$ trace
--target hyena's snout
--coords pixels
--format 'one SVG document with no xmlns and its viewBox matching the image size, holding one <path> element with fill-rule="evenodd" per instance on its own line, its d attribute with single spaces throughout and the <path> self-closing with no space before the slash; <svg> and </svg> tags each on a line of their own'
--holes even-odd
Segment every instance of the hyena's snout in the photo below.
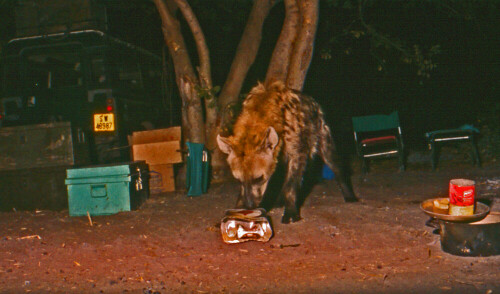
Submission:
<svg viewBox="0 0 500 294">
<path fill-rule="evenodd" d="M 244 140 L 232 137 L 226 138 L 219 136 L 217 138 L 219 146 L 222 152 L 228 154 L 227 160 L 232 172 L 233 176 L 241 182 L 241 191 L 238 199 L 237 206 L 242 208 L 253 209 L 259 206 L 263 198 L 269 180 L 275 169 L 276 165 L 278 152 L 275 152 L 279 142 L 279 138 L 276 130 L 272 127 L 268 127 L 265 131 L 256 135 L 249 135 L 244 137 Z"/>
<path fill-rule="evenodd" d="M 266 186 L 265 184 L 246 183 L 242 183 L 241 188 L 240 203 L 244 208 L 249 209 L 254 209 L 258 207 L 262 201 Z"/>
</svg>

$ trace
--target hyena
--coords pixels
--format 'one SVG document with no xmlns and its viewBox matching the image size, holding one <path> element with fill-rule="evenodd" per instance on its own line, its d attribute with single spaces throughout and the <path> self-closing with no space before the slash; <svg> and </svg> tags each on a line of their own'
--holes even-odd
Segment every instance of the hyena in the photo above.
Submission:
<svg viewBox="0 0 500 294">
<path fill-rule="evenodd" d="M 276 168 L 278 160 L 283 160 L 286 166 L 286 175 L 282 189 L 285 202 L 284 214 L 282 218 L 282 223 L 294 222 L 300 220 L 299 208 L 296 203 L 297 191 L 300 187 L 308 159 L 318 155 L 333 170 L 346 202 L 357 201 L 352 189 L 349 178 L 345 176 L 338 166 L 339 160 L 329 128 L 324 120 L 323 113 L 319 105 L 310 97 L 288 88 L 281 82 L 275 81 L 265 85 L 260 83 L 252 89 L 244 101 L 242 111 L 234 124 L 233 135 L 229 137 L 217 137 L 218 145 L 222 152 L 228 154 L 227 160 L 231 169 L 233 176 L 241 182 L 241 192 L 238 198 L 237 207 L 254 208 L 260 204 L 269 181 Z"/>
</svg>

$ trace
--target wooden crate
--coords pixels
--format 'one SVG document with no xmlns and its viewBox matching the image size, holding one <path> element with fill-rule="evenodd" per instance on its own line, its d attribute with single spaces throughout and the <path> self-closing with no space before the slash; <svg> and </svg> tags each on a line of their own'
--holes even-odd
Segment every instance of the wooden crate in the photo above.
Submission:
<svg viewBox="0 0 500 294">
<path fill-rule="evenodd" d="M 129 138 L 129 142 L 132 147 L 131 150 L 133 160 L 145 160 L 150 166 L 152 172 L 150 180 L 151 193 L 154 194 L 165 192 L 175 191 L 174 171 L 173 164 L 182 162 L 182 155 L 180 151 L 181 131 L 181 127 L 171 127 L 171 128 L 151 130 L 149 131 L 134 132 Z"/>
</svg>

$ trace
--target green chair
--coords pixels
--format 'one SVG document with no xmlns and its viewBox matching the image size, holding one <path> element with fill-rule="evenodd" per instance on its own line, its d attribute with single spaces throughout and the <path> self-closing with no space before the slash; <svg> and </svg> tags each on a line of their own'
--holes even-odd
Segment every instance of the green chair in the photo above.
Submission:
<svg viewBox="0 0 500 294">
<path fill-rule="evenodd" d="M 357 154 L 362 161 L 362 167 L 363 173 L 369 172 L 369 159 L 376 157 L 399 157 L 399 170 L 405 171 L 405 155 L 402 134 L 398 112 L 395 111 L 388 115 L 379 114 L 375 115 L 352 117 L 352 121 Z"/>
<path fill-rule="evenodd" d="M 476 140 L 479 130 L 471 125 L 467 125 L 467 124 L 455 129 L 449 129 L 437 130 L 425 133 L 427 143 L 431 151 L 432 169 L 435 170 L 437 166 L 440 152 L 441 148 L 444 143 L 450 143 L 454 142 L 461 143 L 470 143 L 472 148 L 471 149 L 471 156 L 473 164 L 476 165 L 481 166 L 481 164 Z"/>
<path fill-rule="evenodd" d="M 203 144 L 196 143 L 186 142 L 188 148 L 187 165 L 186 187 L 188 190 L 188 196 L 198 196 L 202 194 L 207 192 L 208 187 L 209 171 L 209 154 Z"/>
</svg>

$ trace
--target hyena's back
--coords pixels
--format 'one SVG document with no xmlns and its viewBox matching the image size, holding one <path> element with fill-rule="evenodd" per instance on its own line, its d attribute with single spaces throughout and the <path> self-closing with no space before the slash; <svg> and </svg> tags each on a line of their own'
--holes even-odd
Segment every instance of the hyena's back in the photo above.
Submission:
<svg viewBox="0 0 500 294">
<path fill-rule="evenodd" d="M 310 97 L 286 88 L 282 82 L 274 82 L 266 87 L 262 84 L 255 86 L 243 103 L 243 110 L 234 127 L 234 137 L 240 145 L 249 150 L 255 150 L 258 145 L 264 138 L 266 129 L 271 126 L 275 129 L 280 139 L 280 143 L 274 152 L 278 156 L 283 147 L 285 157 L 307 154 L 311 158 L 323 148 L 329 148 L 324 144 L 329 144 L 331 139 L 329 127 L 325 123 L 322 110 L 318 104 Z"/>
<path fill-rule="evenodd" d="M 234 135 L 229 138 L 219 138 L 219 145 L 222 151 L 229 154 L 228 161 L 235 177 L 242 181 L 242 190 L 239 201 L 244 206 L 252 206 L 261 201 L 270 176 L 274 173 L 278 159 L 283 159 L 286 165 L 286 176 L 283 188 L 283 194 L 285 198 L 285 211 L 282 221 L 286 223 L 300 219 L 299 209 L 296 205 L 296 197 L 308 159 L 318 154 L 334 172 L 346 200 L 351 201 L 356 200 L 349 181 L 337 166 L 338 160 L 329 128 L 324 121 L 322 110 L 312 98 L 287 88 L 280 82 L 275 82 L 267 85 L 260 84 L 253 88 L 243 103 L 243 109 L 234 126 Z"/>
</svg>

